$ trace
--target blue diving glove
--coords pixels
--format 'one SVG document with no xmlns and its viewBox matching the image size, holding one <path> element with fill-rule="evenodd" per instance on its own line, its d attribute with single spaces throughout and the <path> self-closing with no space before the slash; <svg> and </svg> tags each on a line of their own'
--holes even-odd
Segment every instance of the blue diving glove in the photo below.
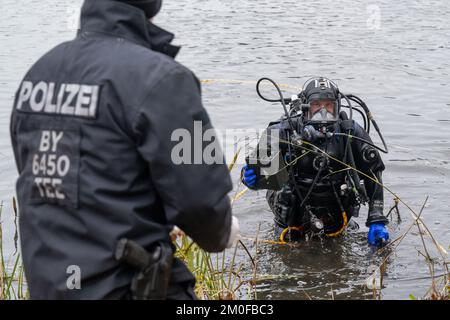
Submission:
<svg viewBox="0 0 450 320">
<path fill-rule="evenodd" d="M 369 245 L 371 245 L 379 247 L 383 246 L 383 244 L 389 240 L 389 234 L 387 229 L 384 223 L 380 222 L 370 224 L 369 228 L 368 237 L 368 241 Z"/>
<path fill-rule="evenodd" d="M 244 166 L 242 170 L 243 170 L 242 181 L 247 187 L 253 187 L 256 185 L 257 177 L 253 169 L 248 169 L 248 165 Z"/>
</svg>

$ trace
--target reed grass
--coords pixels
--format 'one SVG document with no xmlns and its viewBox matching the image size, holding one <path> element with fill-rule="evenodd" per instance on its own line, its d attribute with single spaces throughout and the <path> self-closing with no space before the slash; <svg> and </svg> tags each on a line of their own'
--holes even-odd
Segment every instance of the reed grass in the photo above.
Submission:
<svg viewBox="0 0 450 320">
<path fill-rule="evenodd" d="M 29 295 L 27 287 L 21 258 L 20 254 L 17 250 L 8 257 L 4 251 L 3 244 L 3 228 L 2 230 L 3 222 L 2 218 L 3 208 L 3 201 L 0 205 L 0 300 L 17 300 L 28 299 Z M 16 228 L 16 232 L 14 238 L 14 242 L 17 243 L 17 224 L 15 224 Z M 15 205 L 14 205 L 15 217 L 17 217 L 17 210 Z M 15 200 L 12 201 L 15 203 Z"/>
<path fill-rule="evenodd" d="M 234 247 L 230 251 L 226 250 L 221 253 L 210 253 L 206 252 L 202 249 L 186 235 L 180 235 L 174 242 L 177 248 L 175 256 L 179 258 L 185 263 L 196 279 L 195 293 L 200 300 L 234 300 L 243 298 L 248 299 L 255 299 L 254 290 L 252 291 L 253 286 L 250 280 L 244 279 L 243 274 L 244 262 L 236 263 L 236 255 L 239 248 L 244 246 L 242 242 L 238 241 Z M 244 293 L 246 285 L 248 289 L 246 294 Z"/>
</svg>

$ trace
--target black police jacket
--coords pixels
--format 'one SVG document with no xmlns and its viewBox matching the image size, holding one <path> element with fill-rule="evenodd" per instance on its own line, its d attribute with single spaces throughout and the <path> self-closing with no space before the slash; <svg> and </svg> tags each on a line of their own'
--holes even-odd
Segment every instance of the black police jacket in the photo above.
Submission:
<svg viewBox="0 0 450 320">
<path fill-rule="evenodd" d="M 318 160 L 325 158 L 329 171 L 323 171 L 305 204 L 312 206 L 338 207 L 334 191 L 331 187 L 330 182 L 335 186 L 336 192 L 340 198 L 340 187 L 344 182 L 347 167 L 343 163 L 351 164 L 348 159 L 344 159 L 347 140 L 347 136 L 335 136 L 319 142 L 314 142 L 314 145 L 327 153 L 326 157 L 315 152 L 313 147 L 306 144 L 299 148 L 293 148 L 291 143 L 289 148 L 288 144 L 291 128 L 287 120 L 270 122 L 266 132 L 268 137 L 272 136 L 275 129 L 280 139 L 280 149 L 287 163 L 294 162 L 288 169 L 294 172 L 295 178 L 299 192 L 305 197 L 318 173 Z M 364 152 L 369 145 L 363 141 L 351 138 L 350 143 L 355 167 L 358 171 L 352 172 L 356 185 L 361 179 L 365 187 L 360 189 L 361 198 L 366 198 L 368 206 L 367 226 L 376 222 L 388 223 L 388 219 L 383 215 L 384 199 L 383 188 L 376 181 L 382 184 L 382 173 L 385 167 L 381 157 L 377 151 L 375 158 L 366 158 Z M 353 136 L 364 140 L 373 143 L 368 133 L 353 119 L 336 123 L 332 131 L 336 133 L 348 133 L 348 129 Z M 353 209 L 352 199 L 341 199 L 345 210 L 349 214 L 358 215 L 358 210 Z M 301 131 L 299 118 L 295 118 L 292 123 Z M 338 210 L 332 210 L 340 214 L 339 207 Z M 289 152 L 293 153 L 289 159 Z"/>
<path fill-rule="evenodd" d="M 174 61 L 178 48 L 169 44 L 174 36 L 150 23 L 139 9 L 109 0 L 86 0 L 82 8 L 80 31 L 75 39 L 57 46 L 36 62 L 26 75 L 16 95 L 11 121 L 11 137 L 19 175 L 16 187 L 20 213 L 20 233 L 24 267 L 32 299 L 87 299 L 120 298 L 126 294 L 134 273 L 132 269 L 116 261 L 114 255 L 118 240 L 125 237 L 149 249 L 158 241 L 170 241 L 169 233 L 176 224 L 207 251 L 218 252 L 225 248 L 231 227 L 231 210 L 228 193 L 233 187 L 225 164 L 175 164 L 171 158 L 172 149 L 180 141 L 172 141 L 173 130 L 181 129 L 194 135 L 194 121 L 201 121 L 204 130 L 213 127 L 202 104 L 199 82 L 191 71 Z M 193 276 L 178 259 L 173 266 L 172 283 L 192 280 Z"/>
</svg>

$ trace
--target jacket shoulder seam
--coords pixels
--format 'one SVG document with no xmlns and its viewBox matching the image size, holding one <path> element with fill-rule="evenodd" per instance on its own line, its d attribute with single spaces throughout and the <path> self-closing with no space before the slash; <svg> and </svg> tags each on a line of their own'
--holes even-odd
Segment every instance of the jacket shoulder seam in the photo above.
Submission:
<svg viewBox="0 0 450 320">
<path fill-rule="evenodd" d="M 178 70 L 185 72 L 186 68 L 181 65 L 176 63 L 176 64 L 167 71 L 156 81 L 153 84 L 148 90 L 148 92 L 144 97 L 137 105 L 134 109 L 131 119 L 132 128 L 134 128 L 135 123 L 138 116 L 143 107 L 144 102 L 146 101 L 148 97 L 152 94 L 154 89 L 167 78 Z"/>
</svg>

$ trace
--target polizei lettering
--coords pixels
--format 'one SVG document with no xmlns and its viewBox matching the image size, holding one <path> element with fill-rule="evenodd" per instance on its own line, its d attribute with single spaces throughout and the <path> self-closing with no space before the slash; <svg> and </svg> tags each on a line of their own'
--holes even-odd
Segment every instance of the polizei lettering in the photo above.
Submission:
<svg viewBox="0 0 450 320">
<path fill-rule="evenodd" d="M 99 86 L 95 85 L 73 84 L 58 84 L 51 82 L 48 83 L 43 81 L 34 84 L 30 81 L 24 81 L 21 86 L 17 98 L 16 110 L 27 112 L 68 115 L 73 116 L 91 118 L 96 118 L 99 97 Z"/>
</svg>

